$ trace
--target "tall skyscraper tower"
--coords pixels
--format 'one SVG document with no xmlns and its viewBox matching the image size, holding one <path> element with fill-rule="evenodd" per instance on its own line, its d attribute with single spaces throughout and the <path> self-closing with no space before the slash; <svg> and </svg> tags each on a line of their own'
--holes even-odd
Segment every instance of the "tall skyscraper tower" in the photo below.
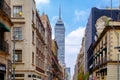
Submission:
<svg viewBox="0 0 120 80">
<path fill-rule="evenodd" d="M 56 24 L 55 25 L 55 40 L 57 41 L 58 47 L 58 60 L 63 64 L 61 65 L 65 66 L 65 29 L 63 21 L 61 19 L 61 8 L 59 8 L 59 17 Z"/>
</svg>

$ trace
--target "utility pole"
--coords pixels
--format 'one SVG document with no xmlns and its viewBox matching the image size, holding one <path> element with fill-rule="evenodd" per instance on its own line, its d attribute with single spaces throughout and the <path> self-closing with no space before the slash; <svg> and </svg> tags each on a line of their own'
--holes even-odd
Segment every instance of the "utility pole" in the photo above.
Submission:
<svg viewBox="0 0 120 80">
<path fill-rule="evenodd" d="M 119 1 L 119 10 L 120 8 L 120 0 Z"/>
<path fill-rule="evenodd" d="M 111 20 L 112 18 L 112 0 L 111 1 Z"/>
<path fill-rule="evenodd" d="M 120 56 L 119 51 L 120 53 L 119 49 L 120 51 L 120 46 L 118 46 L 114 48 L 118 50 L 117 59 L 117 80 L 119 80 L 119 54 Z M 118 40 L 118 39 L 117 38 L 117 40 Z"/>
<path fill-rule="evenodd" d="M 119 52 L 117 55 L 117 61 L 118 67 L 117 65 L 118 71 L 117 69 L 118 76 L 117 80 L 119 80 Z"/>
<path fill-rule="evenodd" d="M 117 46 L 114 48 L 118 50 L 117 59 L 117 80 L 119 80 L 119 57 L 120 53 L 119 55 L 120 50 L 119 41 L 119 33 L 115 31 L 114 27 L 112 26 L 111 26 L 113 29 L 117 38 Z"/>
<path fill-rule="evenodd" d="M 119 53 L 120 48 L 119 43 L 119 33 L 115 31 L 114 27 L 112 26 L 110 27 L 112 27 L 117 38 L 117 46 L 114 48 L 118 50 Z M 119 80 L 119 55 L 120 55 L 118 52 L 117 56 L 117 80 Z M 111 1 L 111 19 L 112 17 L 112 0 Z M 120 0 L 119 1 L 119 10 L 120 8 Z"/>
<path fill-rule="evenodd" d="M 119 52 L 120 48 L 119 43 L 119 32 L 117 35 L 117 43 L 118 47 L 117 45 L 118 49 L 117 47 L 118 51 L 117 58 L 117 62 L 118 66 L 117 64 L 118 68 L 117 66 L 118 76 L 118 80 L 119 80 Z"/>
</svg>

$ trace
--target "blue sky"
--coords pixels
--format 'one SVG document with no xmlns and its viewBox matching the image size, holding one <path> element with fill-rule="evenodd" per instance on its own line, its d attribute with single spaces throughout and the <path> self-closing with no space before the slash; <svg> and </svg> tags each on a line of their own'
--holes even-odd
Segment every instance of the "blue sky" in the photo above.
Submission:
<svg viewBox="0 0 120 80">
<path fill-rule="evenodd" d="M 53 39 L 54 37 L 54 27 L 59 15 L 59 5 L 61 5 L 61 16 L 63 21 L 65 25 L 66 30 L 65 37 L 66 35 L 65 40 L 65 57 L 66 65 L 67 67 L 71 67 L 71 75 L 73 75 L 74 71 L 74 67 L 76 62 L 77 54 L 79 53 L 81 45 L 82 38 L 84 34 L 85 26 L 86 26 L 88 17 L 89 17 L 90 11 L 92 7 L 103 8 L 110 7 L 110 2 L 111 0 L 42 0 L 36 0 L 37 9 L 39 10 L 41 16 L 43 12 L 48 15 L 51 25 L 53 32 Z M 113 0 L 111 1 L 113 1 L 113 7 L 118 7 L 119 3 L 120 0 Z"/>
</svg>

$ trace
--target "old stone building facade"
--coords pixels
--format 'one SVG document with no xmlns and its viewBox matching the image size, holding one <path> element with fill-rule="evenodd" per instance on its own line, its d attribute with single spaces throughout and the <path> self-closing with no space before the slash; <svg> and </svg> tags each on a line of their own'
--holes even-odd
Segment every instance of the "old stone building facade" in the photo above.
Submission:
<svg viewBox="0 0 120 80">
<path fill-rule="evenodd" d="M 10 5 L 10 0 L 0 0 L 0 79 L 3 80 L 10 80 L 11 76 L 10 78 L 11 74 L 11 56 L 10 52 L 11 54 L 10 49 L 12 44 L 10 42 L 11 36 L 10 32 L 12 32 L 10 30 L 13 24 L 12 23 L 10 19 L 11 10 Z"/>
<path fill-rule="evenodd" d="M 48 77 L 46 73 L 45 64 L 45 53 L 44 49 L 46 45 L 45 44 L 45 29 L 43 24 L 40 18 L 39 12 L 36 11 L 36 4 L 34 0 L 24 0 L 26 1 L 21 0 L 17 1 L 15 0 L 11 0 L 11 10 L 12 8 L 11 15 L 11 19 L 14 25 L 12 29 L 11 30 L 11 35 L 14 36 L 15 36 L 15 76 L 16 79 L 25 80 L 31 80 L 35 79 L 40 80 L 40 79 L 45 80 L 47 80 Z M 10 45 L 12 46 L 11 51 L 13 48 L 14 46 Z M 12 38 L 11 38 L 12 42 L 14 39 Z M 12 51 L 10 52 L 14 53 Z M 29 3 L 29 7 L 28 5 Z"/>
<path fill-rule="evenodd" d="M 101 17 L 97 20 L 96 26 L 97 30 L 98 28 L 97 33 L 99 33 L 99 34 L 98 38 L 97 38 L 95 43 L 93 47 L 94 51 L 93 69 L 93 79 L 98 80 L 114 80 L 118 79 L 118 77 L 119 73 L 117 71 L 119 70 L 119 66 L 118 68 L 116 67 L 120 64 L 117 63 L 118 59 L 118 57 L 119 49 L 115 49 L 115 47 L 119 47 L 119 40 L 120 28 L 119 29 L 120 25 L 120 22 L 116 21 L 105 21 L 111 18 L 109 18 L 104 16 L 103 16 Z"/>
</svg>

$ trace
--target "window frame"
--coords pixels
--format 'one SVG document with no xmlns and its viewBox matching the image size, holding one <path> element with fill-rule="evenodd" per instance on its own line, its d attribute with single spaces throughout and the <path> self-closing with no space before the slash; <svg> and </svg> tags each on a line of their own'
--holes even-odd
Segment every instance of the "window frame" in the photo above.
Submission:
<svg viewBox="0 0 120 80">
<path fill-rule="evenodd" d="M 22 62 L 22 50 L 15 50 L 15 62 Z M 16 52 L 19 51 L 21 52 Z M 18 56 L 18 54 L 19 54 L 19 55 Z"/>
<path fill-rule="evenodd" d="M 34 31 L 32 31 L 32 42 L 34 45 L 34 39 L 35 35 Z"/>
<path fill-rule="evenodd" d="M 32 64 L 34 64 L 34 59 L 35 57 L 34 52 L 32 52 Z"/>
<path fill-rule="evenodd" d="M 23 13 L 22 9 L 22 5 L 14 5 L 13 8 L 13 17 L 22 17 L 22 13 Z"/>
<path fill-rule="evenodd" d="M 23 38 L 23 28 L 21 27 L 13 27 L 13 39 L 18 40 L 22 40 Z M 16 29 L 16 30 L 15 31 L 15 29 Z"/>
</svg>

